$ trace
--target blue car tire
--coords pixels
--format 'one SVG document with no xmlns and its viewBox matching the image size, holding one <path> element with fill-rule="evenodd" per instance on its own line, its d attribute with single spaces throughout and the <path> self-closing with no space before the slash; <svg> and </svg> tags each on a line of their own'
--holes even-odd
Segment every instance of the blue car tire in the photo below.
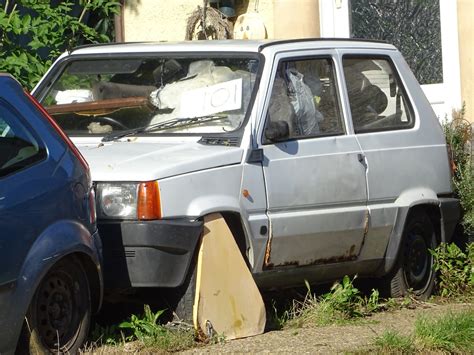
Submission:
<svg viewBox="0 0 474 355">
<path fill-rule="evenodd" d="M 85 341 L 88 334 L 91 318 L 91 300 L 88 279 L 83 267 L 79 261 L 70 257 L 61 260 L 51 268 L 39 284 L 28 309 L 21 340 L 19 346 L 28 347 L 24 349 L 19 349 L 21 353 L 77 353 L 80 347 Z"/>
</svg>

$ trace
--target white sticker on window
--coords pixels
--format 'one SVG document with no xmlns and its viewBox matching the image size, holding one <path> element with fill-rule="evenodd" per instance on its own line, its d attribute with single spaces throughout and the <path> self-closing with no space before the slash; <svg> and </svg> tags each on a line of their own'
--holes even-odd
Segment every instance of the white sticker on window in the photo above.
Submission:
<svg viewBox="0 0 474 355">
<path fill-rule="evenodd" d="M 242 104 L 242 78 L 237 79 L 205 87 L 184 92 L 181 96 L 180 113 L 180 117 L 197 117 L 215 114 L 216 113 L 240 109 Z"/>
</svg>

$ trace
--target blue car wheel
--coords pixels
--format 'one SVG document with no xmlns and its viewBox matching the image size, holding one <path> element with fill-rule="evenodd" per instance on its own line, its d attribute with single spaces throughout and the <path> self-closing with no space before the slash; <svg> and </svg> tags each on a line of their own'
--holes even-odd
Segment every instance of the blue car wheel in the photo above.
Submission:
<svg viewBox="0 0 474 355">
<path fill-rule="evenodd" d="M 73 258 L 65 258 L 52 267 L 43 279 L 37 289 L 27 312 L 23 339 L 20 343 L 29 349 L 23 349 L 33 353 L 77 353 L 80 347 L 86 339 L 91 321 L 91 306 L 90 291 L 87 276 L 80 262 Z"/>
</svg>

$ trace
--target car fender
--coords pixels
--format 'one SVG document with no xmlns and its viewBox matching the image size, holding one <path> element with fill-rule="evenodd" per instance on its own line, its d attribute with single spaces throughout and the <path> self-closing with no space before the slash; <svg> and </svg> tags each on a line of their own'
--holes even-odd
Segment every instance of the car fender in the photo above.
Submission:
<svg viewBox="0 0 474 355">
<path fill-rule="evenodd" d="M 242 167 L 239 163 L 233 165 L 225 166 L 177 176 L 165 179 L 159 180 L 162 214 L 162 218 L 179 218 L 184 216 L 188 218 L 198 218 L 214 212 L 231 211 L 236 212 L 240 212 L 240 191 L 242 171 Z"/>
<path fill-rule="evenodd" d="M 66 256 L 75 253 L 86 254 L 96 266 L 101 286 L 102 280 L 100 261 L 100 252 L 99 238 L 90 234 L 86 227 L 76 221 L 70 220 L 62 220 L 51 225 L 41 233 L 29 251 L 22 266 L 21 271 L 16 281 L 12 283 L 9 289 L 0 293 L 0 304 L 12 305 L 0 311 L 0 328 L 3 332 L 0 336 L 0 353 L 9 353 L 15 350 L 20 333 L 25 314 L 33 296 L 41 280 L 55 263 Z M 101 287 L 100 297 L 102 300 L 102 285 Z M 5 344 L 7 340 L 11 342 Z"/>
<path fill-rule="evenodd" d="M 382 274 L 386 274 L 390 272 L 394 266 L 396 261 L 401 244 L 404 227 L 410 210 L 416 206 L 425 205 L 433 205 L 439 208 L 440 203 L 436 193 L 433 190 L 425 188 L 417 188 L 415 189 L 410 189 L 403 192 L 395 202 L 395 205 L 398 206 L 395 219 L 395 223 L 388 241 L 382 271 L 381 269 Z"/>
<path fill-rule="evenodd" d="M 188 207 L 187 214 L 191 216 L 204 216 L 216 212 L 222 212 L 227 211 L 240 213 L 240 209 L 239 200 L 233 196 L 215 194 L 215 195 L 200 196 L 191 201 L 190 202 Z M 216 203 L 218 200 L 218 204 Z"/>
</svg>

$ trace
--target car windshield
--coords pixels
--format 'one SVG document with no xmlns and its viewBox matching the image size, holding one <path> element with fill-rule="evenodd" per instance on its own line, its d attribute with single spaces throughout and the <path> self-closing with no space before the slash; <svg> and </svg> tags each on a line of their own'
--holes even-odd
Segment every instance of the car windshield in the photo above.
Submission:
<svg viewBox="0 0 474 355">
<path fill-rule="evenodd" d="M 125 58 L 89 59 L 83 58 L 67 62 L 60 74 L 48 87 L 46 92 L 40 95 L 42 103 L 57 122 L 69 135 L 120 135 L 120 131 L 154 134 L 181 133 L 223 133 L 233 131 L 240 127 L 246 115 L 254 85 L 259 62 L 255 55 L 236 54 L 231 57 L 203 55 L 199 57 L 194 56 Z M 188 119 L 199 117 L 212 117 L 212 119 L 202 119 L 188 120 L 188 124 L 169 125 L 162 129 L 154 130 L 146 130 L 147 126 L 155 126 L 163 122 Z"/>
</svg>

